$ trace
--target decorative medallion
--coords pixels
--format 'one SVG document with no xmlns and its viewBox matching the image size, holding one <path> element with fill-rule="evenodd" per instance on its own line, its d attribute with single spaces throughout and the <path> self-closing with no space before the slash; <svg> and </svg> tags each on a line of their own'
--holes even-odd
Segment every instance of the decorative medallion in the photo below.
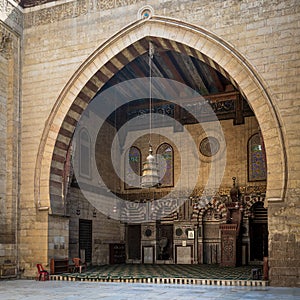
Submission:
<svg viewBox="0 0 300 300">
<path fill-rule="evenodd" d="M 145 5 L 147 6 L 143 6 L 140 10 L 139 8 L 138 15 L 138 19 L 146 19 L 151 18 L 154 13 L 153 7 L 149 5 Z"/>
<path fill-rule="evenodd" d="M 176 234 L 176 236 L 180 236 L 184 233 L 183 232 L 181 228 L 177 228 L 175 232 Z"/>
<path fill-rule="evenodd" d="M 220 148 L 220 144 L 218 140 L 214 137 L 210 136 L 209 137 L 205 137 L 200 143 L 200 151 L 204 156 L 209 157 L 216 155 Z"/>
<path fill-rule="evenodd" d="M 191 228 L 187 228 L 185 231 L 186 236 L 189 236 L 189 232 L 193 230 Z"/>
<path fill-rule="evenodd" d="M 148 228 L 148 229 L 145 230 L 145 236 L 150 237 L 152 234 L 152 230 Z"/>
</svg>

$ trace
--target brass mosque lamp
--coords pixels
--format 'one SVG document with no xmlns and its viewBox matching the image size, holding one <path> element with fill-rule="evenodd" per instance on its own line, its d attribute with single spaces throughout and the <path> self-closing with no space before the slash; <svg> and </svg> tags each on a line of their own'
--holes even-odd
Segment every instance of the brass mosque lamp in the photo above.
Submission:
<svg viewBox="0 0 300 300">
<path fill-rule="evenodd" d="M 142 174 L 141 187 L 143 188 L 147 188 L 156 187 L 160 184 L 159 183 L 158 164 L 155 157 L 153 154 L 152 146 L 150 144 L 149 147 L 149 154 L 146 159 L 146 160 L 143 164 Z"/>
</svg>

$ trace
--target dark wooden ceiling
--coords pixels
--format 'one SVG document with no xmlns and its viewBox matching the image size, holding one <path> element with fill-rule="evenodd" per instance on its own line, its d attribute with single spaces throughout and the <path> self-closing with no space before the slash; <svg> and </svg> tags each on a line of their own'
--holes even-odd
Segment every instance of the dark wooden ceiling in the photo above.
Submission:
<svg viewBox="0 0 300 300">
<path fill-rule="evenodd" d="M 203 96 L 223 93 L 226 91 L 233 91 L 234 89 L 231 84 L 230 81 L 213 68 L 196 58 L 173 51 L 167 50 L 168 51 L 161 50 L 163 51 L 156 51 L 153 57 L 151 65 L 152 73 L 152 77 L 160 77 L 175 80 L 188 86 Z M 148 77 L 150 73 L 149 58 L 148 52 L 138 57 L 129 63 L 106 83 L 102 90 L 124 81 L 141 77 Z"/>
<path fill-rule="evenodd" d="M 187 86 L 195 91 L 196 97 L 182 100 L 184 101 L 178 106 L 166 101 L 155 99 L 153 101 L 152 111 L 167 115 L 182 124 L 192 124 L 200 121 L 210 121 L 212 116 L 204 112 L 198 113 L 197 120 L 191 116 L 185 108 L 193 106 L 199 110 L 199 106 L 203 103 L 203 98 L 209 103 L 219 120 L 232 119 L 235 125 L 244 124 L 244 117 L 252 116 L 253 112 L 238 90 L 234 88 L 230 81 L 226 78 L 218 71 L 204 62 L 194 57 L 185 54 L 170 50 L 161 50 L 156 47 L 151 63 L 151 76 L 175 80 L 176 81 Z M 100 93 L 122 82 L 138 78 L 149 77 L 150 73 L 149 54 L 146 52 L 125 65 L 121 70 L 115 72 L 115 75 L 109 79 L 99 92 Z M 142 115 L 149 113 L 149 98 L 134 101 L 126 106 L 120 107 L 116 113 L 111 115 L 108 121 L 112 124 L 118 119 L 118 124 L 113 124 L 119 128 L 130 119 Z M 132 91 L 143 88 L 146 89 L 149 87 L 132 86 Z M 174 97 L 178 98 L 180 91 L 173 91 Z M 125 91 L 120 96 L 124 97 Z M 148 46 L 145 43 L 144 48 Z"/>
</svg>

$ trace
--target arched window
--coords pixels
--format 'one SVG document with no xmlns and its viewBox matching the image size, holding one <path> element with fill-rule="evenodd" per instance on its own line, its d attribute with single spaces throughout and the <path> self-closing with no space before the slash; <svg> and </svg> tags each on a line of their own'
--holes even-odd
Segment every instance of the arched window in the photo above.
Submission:
<svg viewBox="0 0 300 300">
<path fill-rule="evenodd" d="M 140 150 L 136 147 L 132 146 L 133 147 L 130 147 L 125 156 L 125 189 L 135 188 L 139 188 L 140 186 L 141 166 L 141 154 Z"/>
<path fill-rule="evenodd" d="M 267 174 L 266 163 L 266 159 L 264 147 L 262 139 L 262 138 L 259 133 L 252 135 L 248 141 L 248 180 L 251 181 L 262 181 L 266 180 Z"/>
<path fill-rule="evenodd" d="M 159 146 L 157 150 L 158 160 L 162 159 L 164 161 L 163 163 L 159 163 L 159 166 L 164 166 L 162 170 L 160 170 L 160 174 L 159 174 L 161 177 L 160 181 L 161 187 L 169 187 L 174 185 L 174 155 L 172 146 L 166 143 L 164 143 Z"/>
<path fill-rule="evenodd" d="M 90 163 L 90 156 L 91 158 L 90 149 L 90 137 L 86 129 L 82 129 L 80 133 L 80 149 L 79 147 L 80 155 L 79 167 L 80 175 L 81 175 L 85 177 L 89 177 L 91 176 Z"/>
</svg>

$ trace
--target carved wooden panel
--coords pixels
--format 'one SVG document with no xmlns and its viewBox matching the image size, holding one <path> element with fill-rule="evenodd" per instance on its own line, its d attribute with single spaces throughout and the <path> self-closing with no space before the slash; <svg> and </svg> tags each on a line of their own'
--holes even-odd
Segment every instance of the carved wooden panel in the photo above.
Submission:
<svg viewBox="0 0 300 300">
<path fill-rule="evenodd" d="M 220 226 L 221 232 L 221 265 L 224 266 L 236 266 L 237 262 L 237 251 L 236 253 L 237 247 L 237 224 L 225 224 Z"/>
</svg>

